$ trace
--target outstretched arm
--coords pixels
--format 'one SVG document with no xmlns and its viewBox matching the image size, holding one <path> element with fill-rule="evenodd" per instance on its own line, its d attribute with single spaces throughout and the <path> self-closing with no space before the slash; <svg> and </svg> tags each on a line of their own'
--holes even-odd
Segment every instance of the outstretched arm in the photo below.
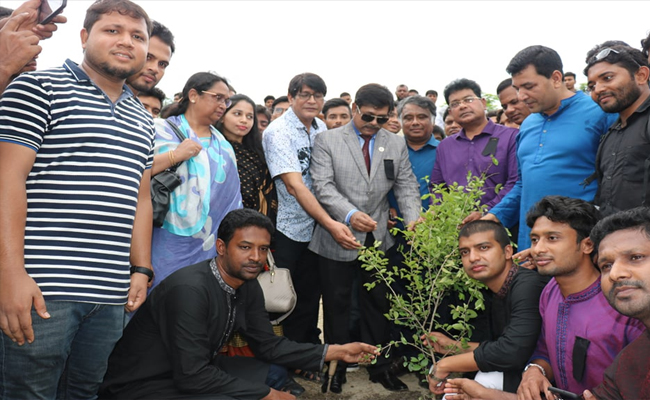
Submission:
<svg viewBox="0 0 650 400">
<path fill-rule="evenodd" d="M 474 380 L 462 378 L 451 379 L 446 382 L 444 392 L 446 395 L 446 399 L 453 400 L 471 400 L 475 399 L 488 400 L 517 400 L 517 396 L 516 394 L 504 392 L 499 390 L 486 388 Z"/>
<path fill-rule="evenodd" d="M 307 188 L 302 180 L 302 175 L 297 172 L 289 172 L 279 176 L 286 185 L 288 193 L 294 196 L 303 209 L 332 235 L 337 242 L 345 249 L 356 249 L 361 247 L 354 236 L 346 225 L 331 218 L 317 200 L 313 193 Z"/>
<path fill-rule="evenodd" d="M 365 362 L 370 361 L 376 357 L 380 352 L 376 346 L 358 342 L 342 345 L 329 345 L 325 357 L 325 361 L 340 360 L 350 363 Z"/>
</svg>

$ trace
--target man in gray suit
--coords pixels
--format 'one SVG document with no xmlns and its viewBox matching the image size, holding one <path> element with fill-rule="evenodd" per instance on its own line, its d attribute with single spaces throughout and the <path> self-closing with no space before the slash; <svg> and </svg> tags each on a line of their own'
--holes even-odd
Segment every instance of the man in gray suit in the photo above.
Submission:
<svg viewBox="0 0 650 400">
<path fill-rule="evenodd" d="M 371 245 L 377 240 L 382 242 L 381 248 L 385 251 L 393 245 L 394 240 L 387 228 L 389 213 L 388 192 L 393 189 L 406 224 L 418 219 L 421 206 L 418 184 L 412 171 L 407 149 L 403 139 L 381 128 L 387 121 L 394 107 L 392 95 L 388 89 L 378 84 L 369 84 L 360 88 L 352 105 L 353 120 L 348 124 L 317 136 L 312 154 L 311 170 L 315 196 L 334 221 L 345 222 L 360 243 Z M 352 250 L 341 247 L 325 228 L 317 224 L 309 248 L 319 256 L 319 268 L 323 297 L 325 342 L 330 343 L 346 343 L 351 342 L 348 329 L 350 298 L 354 270 L 360 268 L 357 249 Z M 369 343 L 385 343 L 389 340 L 390 324 L 383 315 L 389 306 L 386 296 L 387 288 L 380 285 L 369 292 L 363 287 L 359 293 L 359 305 L 361 312 L 361 337 Z M 389 390 L 407 390 L 406 385 L 390 372 L 391 361 L 381 356 L 375 365 L 368 367 L 371 381 L 380 383 Z M 345 380 L 345 364 L 340 362 L 329 389 L 339 393 Z M 362 269 L 360 284 L 373 281 L 372 275 Z"/>
</svg>

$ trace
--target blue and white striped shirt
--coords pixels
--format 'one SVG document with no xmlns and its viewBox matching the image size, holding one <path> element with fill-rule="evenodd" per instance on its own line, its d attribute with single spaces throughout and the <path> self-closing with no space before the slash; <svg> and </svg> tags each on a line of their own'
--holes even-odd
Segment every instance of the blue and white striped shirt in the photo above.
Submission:
<svg viewBox="0 0 650 400">
<path fill-rule="evenodd" d="M 153 159 L 154 132 L 152 119 L 127 86 L 114 104 L 74 62 L 67 60 L 63 67 L 23 74 L 7 88 L 0 102 L 0 140 L 29 147 L 38 154 L 26 182 L 27 212 L 25 235 L 25 269 L 39 286 L 46 300 L 76 301 L 104 304 L 125 304 L 130 281 L 129 266 L 130 243 L 140 183 L 144 170 L 151 167 Z M 0 171 L 7 175 L 13 171 Z"/>
</svg>

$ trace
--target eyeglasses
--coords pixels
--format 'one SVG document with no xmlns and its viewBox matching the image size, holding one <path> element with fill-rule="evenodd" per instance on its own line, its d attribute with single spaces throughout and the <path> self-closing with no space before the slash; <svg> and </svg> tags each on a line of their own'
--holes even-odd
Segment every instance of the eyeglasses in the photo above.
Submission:
<svg viewBox="0 0 650 400">
<path fill-rule="evenodd" d="M 228 98 L 223 95 L 215 93 L 208 91 L 202 91 L 202 93 L 207 94 L 212 96 L 214 100 L 218 103 L 224 104 L 227 107 L 225 108 L 230 107 L 231 103 L 232 105 L 230 98 Z"/>
<path fill-rule="evenodd" d="M 451 109 L 455 109 L 461 106 L 461 104 L 465 104 L 468 105 L 472 103 L 477 100 L 479 100 L 482 98 L 478 97 L 468 97 L 463 99 L 451 102 L 449 105 L 450 110 Z"/>
<path fill-rule="evenodd" d="M 324 95 L 321 93 L 300 92 L 296 94 L 296 97 L 302 100 L 309 100 L 312 96 L 316 102 L 324 99 Z"/>
<path fill-rule="evenodd" d="M 277 107 L 273 109 L 273 114 L 280 114 L 280 115 L 284 113 L 284 112 L 288 110 L 288 108 Z"/>
<path fill-rule="evenodd" d="M 360 109 L 358 108 L 357 107 L 357 112 L 360 116 L 363 121 L 366 122 L 371 122 L 375 120 L 375 118 L 377 122 L 380 126 L 381 125 L 385 124 L 391 118 L 387 116 L 376 116 L 369 114 L 361 113 Z"/>
</svg>

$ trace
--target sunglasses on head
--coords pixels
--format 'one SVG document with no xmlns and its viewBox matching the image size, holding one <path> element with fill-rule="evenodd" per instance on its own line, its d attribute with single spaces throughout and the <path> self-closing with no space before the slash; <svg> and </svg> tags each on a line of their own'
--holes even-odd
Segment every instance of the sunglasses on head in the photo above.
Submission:
<svg viewBox="0 0 650 400">
<path fill-rule="evenodd" d="M 622 53 L 612 48 L 606 48 L 602 50 L 592 58 L 592 62 L 597 62 L 606 59 L 609 55 L 613 53 L 619 55 Z M 631 56 L 628 58 L 638 66 L 641 67 L 641 65 Z"/>
<path fill-rule="evenodd" d="M 378 124 L 381 125 L 385 124 L 391 118 L 387 116 L 376 116 L 369 114 L 361 113 L 361 112 L 357 107 L 357 111 L 360 115 L 361 119 L 365 122 L 371 122 L 375 120 L 376 119 Z"/>
</svg>

